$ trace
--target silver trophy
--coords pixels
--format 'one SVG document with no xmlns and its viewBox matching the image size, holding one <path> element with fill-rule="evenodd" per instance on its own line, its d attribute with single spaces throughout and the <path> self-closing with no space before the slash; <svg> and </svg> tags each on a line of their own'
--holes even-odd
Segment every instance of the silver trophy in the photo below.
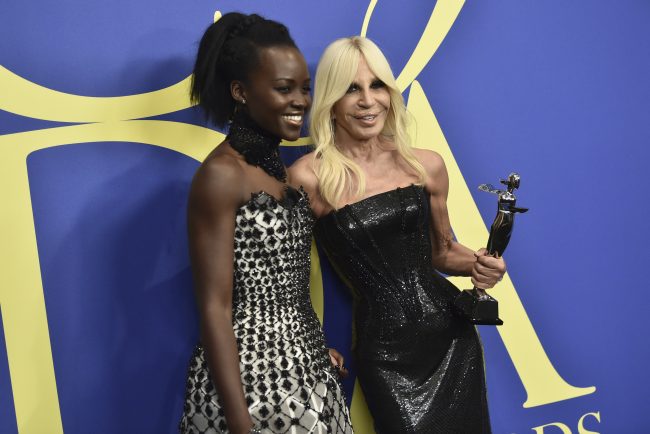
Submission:
<svg viewBox="0 0 650 434">
<path fill-rule="evenodd" d="M 501 257 L 509 242 L 514 224 L 514 214 L 527 212 L 529 209 L 516 207 L 516 198 L 513 191 L 518 189 L 520 184 L 520 176 L 516 173 L 511 173 L 506 180 L 500 180 L 501 183 L 507 186 L 507 190 L 500 190 L 489 184 L 483 184 L 478 187 L 480 190 L 498 195 L 498 211 L 491 228 L 487 246 L 488 254 L 497 257 Z M 482 289 L 474 287 L 473 289 L 462 291 L 455 300 L 455 306 L 464 317 L 474 324 L 493 325 L 502 325 L 503 321 L 498 316 L 498 301 L 489 295 Z"/>
</svg>

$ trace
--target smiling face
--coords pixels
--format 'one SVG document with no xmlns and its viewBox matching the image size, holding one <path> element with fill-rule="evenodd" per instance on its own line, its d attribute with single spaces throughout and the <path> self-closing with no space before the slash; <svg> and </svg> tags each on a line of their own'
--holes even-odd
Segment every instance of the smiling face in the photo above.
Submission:
<svg viewBox="0 0 650 434">
<path fill-rule="evenodd" d="M 337 143 L 344 143 L 348 141 L 367 141 L 379 136 L 383 129 L 390 106 L 390 93 L 385 84 L 370 70 L 365 59 L 361 55 L 356 75 L 345 95 L 335 103 L 332 109 L 332 114 L 335 121 L 335 133 Z"/>
<path fill-rule="evenodd" d="M 259 48 L 259 66 L 250 73 L 246 82 L 233 84 L 232 91 L 234 98 L 240 102 L 245 99 L 245 106 L 250 116 L 260 127 L 273 135 L 286 140 L 296 140 L 300 137 L 300 133 L 307 112 L 311 106 L 310 85 L 310 78 L 306 63 L 301 53 L 294 47 L 282 46 Z"/>
</svg>

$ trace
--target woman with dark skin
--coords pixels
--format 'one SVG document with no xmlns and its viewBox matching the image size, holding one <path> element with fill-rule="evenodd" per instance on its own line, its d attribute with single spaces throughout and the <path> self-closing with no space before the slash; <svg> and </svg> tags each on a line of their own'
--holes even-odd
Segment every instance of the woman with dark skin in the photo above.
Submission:
<svg viewBox="0 0 650 434">
<path fill-rule="evenodd" d="M 185 406 L 180 428 L 183 433 L 229 433 L 240 434 L 253 432 L 294 433 L 352 433 L 349 416 L 333 365 L 343 366 L 339 353 L 328 354 L 320 325 L 310 304 L 308 283 L 312 219 L 306 194 L 287 185 L 285 168 L 279 158 L 278 146 L 281 139 L 297 140 L 310 103 L 310 79 L 305 60 L 283 25 L 258 16 L 229 13 L 208 28 L 201 41 L 194 70 L 192 97 L 217 125 L 231 124 L 227 138 L 210 153 L 197 171 L 191 186 L 188 209 L 190 255 L 200 318 L 200 344 L 193 355 L 188 376 Z"/>
<path fill-rule="evenodd" d="M 435 152 L 411 148 L 405 124 L 406 108 L 387 61 L 377 46 L 366 38 L 352 37 L 335 41 L 325 51 L 317 69 L 313 109 L 310 128 L 317 150 L 298 160 L 289 170 L 294 183 L 302 185 L 310 196 L 312 210 L 318 220 L 314 229 L 316 237 L 334 267 L 350 287 L 354 296 L 354 314 L 356 341 L 353 351 L 358 370 L 358 377 L 378 434 L 490 433 L 481 343 L 474 326 L 453 313 L 453 302 L 458 290 L 435 270 L 454 275 L 470 276 L 477 288 L 491 288 L 505 273 L 504 259 L 487 256 L 485 248 L 475 252 L 454 240 L 447 211 L 448 175 L 442 158 Z"/>
</svg>

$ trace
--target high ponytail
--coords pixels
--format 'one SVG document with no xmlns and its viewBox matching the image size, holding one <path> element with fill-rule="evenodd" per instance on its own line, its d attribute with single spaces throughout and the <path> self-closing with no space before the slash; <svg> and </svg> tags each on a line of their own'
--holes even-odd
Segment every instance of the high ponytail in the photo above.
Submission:
<svg viewBox="0 0 650 434">
<path fill-rule="evenodd" d="M 233 80 L 247 81 L 249 73 L 260 64 L 258 49 L 273 46 L 282 46 L 297 47 L 286 27 L 278 22 L 266 19 L 256 14 L 247 15 L 234 12 L 223 15 L 219 20 L 208 27 L 200 41 L 194 68 L 190 94 L 191 101 L 202 108 L 209 120 L 222 127 L 226 125 L 235 110 L 236 104 L 230 93 L 230 85 Z"/>
</svg>

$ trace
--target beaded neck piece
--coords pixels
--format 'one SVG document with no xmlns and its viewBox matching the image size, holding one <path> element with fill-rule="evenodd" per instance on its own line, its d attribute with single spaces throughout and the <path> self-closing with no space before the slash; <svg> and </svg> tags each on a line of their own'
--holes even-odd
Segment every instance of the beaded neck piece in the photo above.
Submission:
<svg viewBox="0 0 650 434">
<path fill-rule="evenodd" d="M 263 130 L 258 126 L 254 122 L 249 116 L 239 111 L 234 116 L 227 137 L 231 147 L 241 154 L 248 164 L 259 167 L 271 176 L 282 182 L 286 182 L 286 170 L 280 158 L 279 149 L 280 139 Z"/>
</svg>

